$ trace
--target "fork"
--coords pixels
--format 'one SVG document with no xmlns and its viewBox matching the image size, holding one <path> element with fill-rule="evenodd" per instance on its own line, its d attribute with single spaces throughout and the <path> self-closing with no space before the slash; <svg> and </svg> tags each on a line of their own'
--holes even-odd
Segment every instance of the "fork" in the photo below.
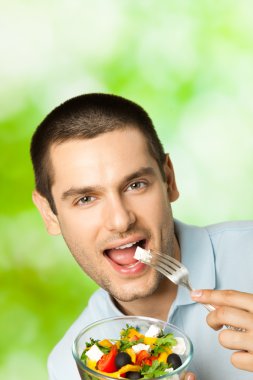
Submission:
<svg viewBox="0 0 253 380">
<path fill-rule="evenodd" d="M 163 254 L 158 251 L 154 250 L 147 250 L 137 247 L 135 254 L 135 258 L 140 261 L 159 271 L 161 273 L 171 281 L 177 285 L 183 286 L 190 291 L 194 290 L 193 289 L 189 280 L 189 272 L 187 268 L 180 262 L 167 254 Z M 215 310 L 215 307 L 209 304 L 200 304 L 203 306 L 210 312 Z M 242 328 L 226 325 L 224 326 L 228 328 L 237 331 L 246 331 Z"/>
</svg>

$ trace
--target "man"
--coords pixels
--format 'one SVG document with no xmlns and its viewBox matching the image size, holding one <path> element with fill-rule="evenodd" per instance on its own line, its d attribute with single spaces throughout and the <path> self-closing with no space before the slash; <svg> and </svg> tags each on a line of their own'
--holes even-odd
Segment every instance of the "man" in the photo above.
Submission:
<svg viewBox="0 0 253 380">
<path fill-rule="evenodd" d="M 252 379 L 253 362 L 253 283 L 251 274 L 253 261 L 253 222 L 227 223 L 201 228 L 186 225 L 173 219 L 171 205 L 179 196 L 172 163 L 169 156 L 164 151 L 149 117 L 143 109 L 134 103 L 117 96 L 102 94 L 87 94 L 69 100 L 52 111 L 38 127 L 32 139 L 31 154 L 35 173 L 36 189 L 33 194 L 33 199 L 43 218 L 48 232 L 53 235 L 62 234 L 72 254 L 83 270 L 101 287 L 91 298 L 87 307 L 50 355 L 48 366 L 51 380 L 74 380 L 79 378 L 71 352 L 71 346 L 75 337 L 84 326 L 98 319 L 118 315 L 142 315 L 167 320 L 183 329 L 192 338 L 195 354 L 190 369 L 202 380 L 243 380 Z M 147 249 L 155 249 L 181 260 L 189 269 L 193 286 L 198 289 L 237 289 L 237 291 L 214 290 L 196 291 L 190 296 L 186 289 L 174 285 L 154 270 L 135 260 L 134 255 L 137 245 Z M 216 305 L 216 310 L 208 314 L 207 321 L 211 328 L 206 323 L 206 311 L 199 302 Z M 224 325 L 231 325 L 246 330 L 242 332 L 224 328 L 218 337 L 215 331 Z M 240 351 L 232 354 L 228 349 Z"/>
</svg>

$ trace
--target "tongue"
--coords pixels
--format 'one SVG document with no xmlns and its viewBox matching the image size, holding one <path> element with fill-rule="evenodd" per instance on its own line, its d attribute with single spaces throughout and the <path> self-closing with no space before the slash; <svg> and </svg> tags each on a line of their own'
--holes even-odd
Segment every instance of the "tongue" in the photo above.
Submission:
<svg viewBox="0 0 253 380">
<path fill-rule="evenodd" d="M 119 265 L 128 265 L 133 264 L 138 260 L 134 259 L 134 255 L 136 248 L 136 246 L 132 246 L 134 247 L 122 249 L 112 249 L 107 251 L 107 253 L 110 259 Z"/>
</svg>

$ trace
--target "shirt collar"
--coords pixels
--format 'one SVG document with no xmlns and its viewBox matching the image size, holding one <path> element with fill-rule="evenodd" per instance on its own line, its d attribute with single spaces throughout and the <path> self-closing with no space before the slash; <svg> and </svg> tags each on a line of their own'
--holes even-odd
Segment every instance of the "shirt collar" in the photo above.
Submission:
<svg viewBox="0 0 253 380">
<path fill-rule="evenodd" d="M 180 247 L 181 257 L 181 262 L 188 268 L 190 281 L 191 286 L 195 289 L 205 289 L 203 288 L 211 289 L 215 288 L 216 281 L 215 276 L 215 266 L 213 248 L 211 240 L 207 230 L 199 227 L 187 225 L 175 219 L 175 233 Z M 189 292 L 185 287 L 179 286 L 177 295 L 174 306 L 190 304 L 194 302 L 190 298 Z"/>
</svg>

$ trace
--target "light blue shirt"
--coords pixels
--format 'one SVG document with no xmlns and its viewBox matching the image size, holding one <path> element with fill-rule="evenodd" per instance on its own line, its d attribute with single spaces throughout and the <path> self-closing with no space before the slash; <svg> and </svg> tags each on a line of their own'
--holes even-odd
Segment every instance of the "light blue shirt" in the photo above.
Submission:
<svg viewBox="0 0 253 380">
<path fill-rule="evenodd" d="M 175 231 L 181 248 L 181 261 L 188 267 L 193 288 L 230 289 L 253 293 L 253 278 L 252 274 L 253 262 L 253 221 L 220 223 L 203 228 L 187 225 L 175 220 Z M 218 341 L 218 333 L 210 328 L 206 322 L 207 311 L 204 307 L 192 301 L 187 290 L 180 286 L 168 316 L 168 321 L 182 329 L 191 339 L 194 347 L 194 356 L 189 369 L 197 374 L 197 380 L 253 380 L 253 373 L 235 369 L 230 362 L 231 351 L 222 347 Z M 103 289 L 99 289 L 92 295 L 86 308 L 50 354 L 48 364 L 50 380 L 80 380 L 71 351 L 73 341 L 80 331 L 87 325 L 99 319 L 114 316 L 119 316 L 123 314 L 117 309 L 109 295 Z"/>
</svg>

